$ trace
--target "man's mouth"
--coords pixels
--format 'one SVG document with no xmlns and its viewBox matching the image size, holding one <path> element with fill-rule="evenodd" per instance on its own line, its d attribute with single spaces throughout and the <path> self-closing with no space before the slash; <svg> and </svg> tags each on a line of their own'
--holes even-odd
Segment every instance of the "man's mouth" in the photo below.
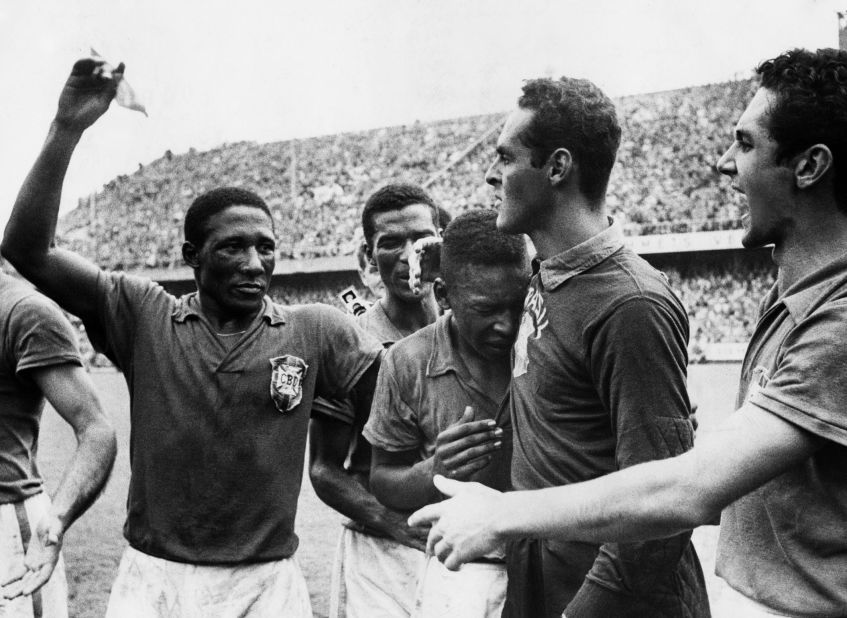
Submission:
<svg viewBox="0 0 847 618">
<path fill-rule="evenodd" d="M 265 286 L 259 283 L 240 283 L 235 286 L 236 290 L 244 294 L 252 295 L 264 293 L 265 289 Z"/>
</svg>

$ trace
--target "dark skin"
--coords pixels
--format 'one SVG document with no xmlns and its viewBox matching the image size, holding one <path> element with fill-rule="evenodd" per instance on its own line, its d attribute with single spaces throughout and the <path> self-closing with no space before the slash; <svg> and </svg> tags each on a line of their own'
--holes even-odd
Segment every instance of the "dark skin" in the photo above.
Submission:
<svg viewBox="0 0 847 618">
<path fill-rule="evenodd" d="M 516 336 L 529 276 L 528 267 L 467 265 L 455 273 L 454 281 L 448 284 L 442 278 L 435 281 L 435 295 L 442 308 L 454 311 L 450 324 L 452 345 L 476 383 L 495 400 L 502 399 L 508 387 L 510 376 L 510 350 Z M 374 447 L 371 472 L 371 485 L 376 496 L 386 504 L 397 509 L 415 509 L 441 499 L 441 494 L 432 482 L 436 474 L 459 480 L 476 480 L 478 474 L 490 466 L 499 466 L 493 478 L 505 486 L 508 475 L 508 452 L 503 447 L 503 432 L 492 419 L 475 419 L 473 407 L 467 406 L 456 421 L 436 436 L 433 456 L 421 460 L 418 448 L 402 451 L 388 451 Z"/>
<path fill-rule="evenodd" d="M 97 74 L 97 69 L 104 63 L 89 59 L 77 62 L 61 93 L 57 112 L 44 145 L 18 196 L 3 239 L 2 252 L 18 271 L 64 308 L 86 320 L 96 320 L 98 267 L 75 253 L 54 247 L 54 237 L 64 179 L 71 157 L 85 130 L 93 124 L 108 110 L 124 71 L 121 64 L 110 79 Z M 198 288 L 202 317 L 218 333 L 236 333 L 245 329 L 261 312 L 273 269 L 274 237 L 271 219 L 258 207 L 234 204 L 210 218 L 205 227 L 205 236 L 198 245 L 187 241 L 183 247 L 183 254 L 187 264 L 193 268 Z M 379 364 L 376 360 L 354 387 L 359 417 L 365 419 L 369 409 Z"/>
<path fill-rule="evenodd" d="M 425 548 L 425 534 L 407 525 L 405 514 L 386 507 L 371 493 L 368 475 L 353 471 L 370 468 L 371 448 L 361 434 L 370 408 L 354 396 L 348 402 L 355 406 L 359 420 L 354 425 L 320 414 L 313 414 L 310 423 L 310 478 L 317 494 L 327 505 L 351 519 L 404 545 L 421 550 Z M 376 266 L 385 287 L 385 296 L 379 301 L 393 325 L 403 334 L 412 334 L 437 318 L 437 307 L 431 291 L 413 295 L 408 285 L 408 257 L 415 239 L 437 235 L 430 206 L 422 204 L 412 204 L 396 210 L 378 213 L 374 217 L 375 232 L 367 249 L 368 260 Z M 345 469 L 345 462 L 350 452 L 356 458 L 350 470 Z"/>
</svg>

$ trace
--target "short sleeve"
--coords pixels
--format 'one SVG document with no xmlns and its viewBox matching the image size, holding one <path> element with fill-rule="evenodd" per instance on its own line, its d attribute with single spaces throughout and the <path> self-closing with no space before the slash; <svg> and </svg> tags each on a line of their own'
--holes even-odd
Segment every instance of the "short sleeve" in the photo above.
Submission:
<svg viewBox="0 0 847 618">
<path fill-rule="evenodd" d="M 13 309 L 10 314 L 9 332 L 15 333 L 13 352 L 15 363 L 15 373 L 20 379 L 27 370 L 68 363 L 82 365 L 76 336 L 70 323 L 58 307 L 46 298 L 33 295 L 21 300 Z"/>
<path fill-rule="evenodd" d="M 847 301 L 838 301 L 825 306 L 799 322 L 785 338 L 778 363 L 766 384 L 749 395 L 750 402 L 818 436 L 847 446 L 847 412 L 844 407 L 847 400 L 847 313 Z"/>
<path fill-rule="evenodd" d="M 425 441 L 420 429 L 417 415 L 404 399 L 404 393 L 413 393 L 414 387 L 404 388 L 397 380 L 397 369 L 395 363 L 395 356 L 389 350 L 380 369 L 370 415 L 363 431 L 365 438 L 373 445 L 386 451 L 394 452 L 418 449 Z"/>
<path fill-rule="evenodd" d="M 327 399 L 344 398 L 383 351 L 382 345 L 340 310 L 324 305 L 315 305 L 315 311 L 319 312 L 319 335 L 321 343 L 321 367 L 318 373 L 316 390 L 317 394 Z"/>
<path fill-rule="evenodd" d="M 166 293 L 159 285 L 149 279 L 118 273 L 101 271 L 98 276 L 97 289 L 97 307 L 96 318 L 84 320 L 85 328 L 95 350 L 104 354 L 121 370 L 126 370 L 132 350 L 140 313 L 151 298 L 157 295 Z"/>
</svg>

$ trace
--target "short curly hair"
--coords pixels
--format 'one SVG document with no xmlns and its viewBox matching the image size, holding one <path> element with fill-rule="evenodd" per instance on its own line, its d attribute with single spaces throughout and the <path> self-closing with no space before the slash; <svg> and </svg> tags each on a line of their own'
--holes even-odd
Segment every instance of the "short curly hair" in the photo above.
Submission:
<svg viewBox="0 0 847 618">
<path fill-rule="evenodd" d="M 847 212 L 847 51 L 832 49 L 819 49 L 814 52 L 803 49 L 793 49 L 760 64 L 756 69 L 762 87 L 774 93 L 776 97 L 769 111 L 769 132 L 777 144 L 777 162 L 783 162 L 814 144 L 825 144 L 833 154 L 833 174 L 835 198 L 842 212 Z"/>
<path fill-rule="evenodd" d="M 184 230 L 185 240 L 200 248 L 204 243 L 208 234 L 207 223 L 211 217 L 231 206 L 246 206 L 255 207 L 266 213 L 271 220 L 271 224 L 273 229 L 273 218 L 269 208 L 263 199 L 254 192 L 238 187 L 221 187 L 209 191 L 197 197 L 188 208 L 184 221 Z"/>
<path fill-rule="evenodd" d="M 520 137 L 523 144 L 532 149 L 531 164 L 540 168 L 557 148 L 565 148 L 570 151 L 579 168 L 579 188 L 584 195 L 595 202 L 604 197 L 621 138 L 621 131 L 614 104 L 602 90 L 588 80 L 565 77 L 555 80 L 544 78 L 527 80 L 523 87 L 523 93 L 518 102 L 519 107 L 534 112 L 532 119 Z"/>
<path fill-rule="evenodd" d="M 407 183 L 396 183 L 383 186 L 370 195 L 365 204 L 362 214 L 362 229 L 366 243 L 371 246 L 373 236 L 376 232 L 375 227 L 375 216 L 380 213 L 398 210 L 414 204 L 423 204 L 429 206 L 432 212 L 432 218 L 434 226 L 439 228 L 439 209 L 430 195 L 420 186 Z"/>
<path fill-rule="evenodd" d="M 440 259 L 440 275 L 448 285 L 455 283 L 461 269 L 469 264 L 489 266 L 496 265 L 514 266 L 519 268 L 528 266 L 529 259 L 525 240 L 522 235 L 507 234 L 498 230 L 496 225 L 497 211 L 492 209 L 471 209 L 453 219 L 444 232 Z"/>
</svg>

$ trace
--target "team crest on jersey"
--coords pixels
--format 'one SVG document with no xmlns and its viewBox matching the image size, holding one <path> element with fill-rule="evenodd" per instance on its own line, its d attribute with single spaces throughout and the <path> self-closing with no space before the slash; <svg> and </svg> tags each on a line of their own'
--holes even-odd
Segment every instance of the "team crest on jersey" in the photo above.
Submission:
<svg viewBox="0 0 847 618">
<path fill-rule="evenodd" d="M 546 308 L 542 296 L 536 288 L 531 286 L 526 297 L 519 330 L 514 347 L 515 352 L 513 370 L 513 377 L 523 376 L 528 370 L 528 356 L 527 347 L 530 339 L 539 339 L 542 331 L 549 325 Z"/>
<path fill-rule="evenodd" d="M 270 385 L 270 394 L 278 410 L 284 413 L 290 411 L 300 403 L 302 398 L 302 384 L 308 367 L 302 358 L 290 355 L 285 355 L 269 359 L 272 369 Z"/>
</svg>

